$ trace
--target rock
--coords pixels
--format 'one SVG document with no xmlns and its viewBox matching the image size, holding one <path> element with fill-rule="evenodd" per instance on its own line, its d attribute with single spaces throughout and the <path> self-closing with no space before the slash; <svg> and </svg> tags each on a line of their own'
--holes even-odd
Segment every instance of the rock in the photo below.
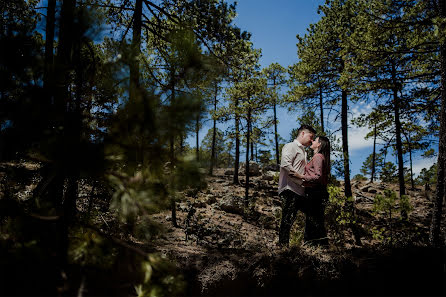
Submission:
<svg viewBox="0 0 446 297">
<path fill-rule="evenodd" d="M 223 173 L 226 175 L 234 175 L 234 170 L 227 170 Z"/>
<path fill-rule="evenodd" d="M 227 195 L 226 195 L 219 201 L 218 205 L 221 210 L 231 213 L 243 215 L 244 211 L 243 198 L 237 196 Z"/>
<path fill-rule="evenodd" d="M 268 216 L 263 216 L 261 220 L 261 222 L 264 228 L 271 229 L 275 229 L 276 227 L 276 219 L 274 217 Z"/>
<path fill-rule="evenodd" d="M 171 221 L 172 219 L 173 218 L 169 215 L 168 214 L 165 218 L 166 221 Z"/>
<path fill-rule="evenodd" d="M 263 176 L 262 174 L 262 179 L 265 180 L 269 181 L 273 181 L 276 176 L 277 176 L 277 179 L 279 174 L 280 173 L 273 171 L 264 171 Z"/>
<path fill-rule="evenodd" d="M 367 185 L 358 189 L 361 191 L 364 192 L 369 192 L 369 190 L 371 186 L 370 185 Z"/>
<path fill-rule="evenodd" d="M 208 204 L 212 204 L 216 202 L 217 200 L 215 196 L 211 194 L 207 195 L 206 199 L 206 203 Z"/>
<path fill-rule="evenodd" d="M 257 183 L 257 187 L 261 189 L 265 189 L 269 187 L 268 182 L 264 180 L 258 180 Z"/>
<path fill-rule="evenodd" d="M 197 208 L 205 208 L 207 205 L 207 203 L 203 201 L 195 201 L 193 204 L 194 207 Z"/>
<path fill-rule="evenodd" d="M 271 165 L 267 165 L 262 169 L 264 172 L 267 171 L 279 172 L 280 170 L 280 165 L 278 164 L 269 164 Z"/>
<path fill-rule="evenodd" d="M 376 194 L 377 192 L 377 190 L 373 188 L 370 188 L 368 192 L 369 193 Z"/>
<path fill-rule="evenodd" d="M 249 170 L 250 176 L 259 176 L 261 175 L 260 171 L 260 167 L 256 162 L 250 161 L 249 164 Z M 241 162 L 243 163 L 240 163 L 239 172 L 240 175 L 245 175 L 245 163 Z"/>
<path fill-rule="evenodd" d="M 274 216 L 274 217 L 278 218 L 280 217 L 282 212 L 282 208 L 281 207 L 273 206 L 272 208 L 272 212 Z"/>
</svg>

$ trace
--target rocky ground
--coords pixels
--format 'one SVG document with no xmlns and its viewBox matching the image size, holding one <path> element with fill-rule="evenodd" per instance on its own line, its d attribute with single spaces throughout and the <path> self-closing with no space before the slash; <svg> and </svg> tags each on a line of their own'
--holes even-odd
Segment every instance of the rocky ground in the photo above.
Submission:
<svg viewBox="0 0 446 297">
<path fill-rule="evenodd" d="M 180 193 L 176 208 L 177 226 L 173 226 L 171 211 L 165 211 L 152 215 L 151 219 L 164 230 L 150 240 L 133 237 L 120 228 L 105 202 L 89 205 L 92 187 L 88 182 L 82 183 L 77 207 L 82 216 L 90 206 L 96 215 L 95 223 L 102 231 L 118 238 L 121 242 L 149 252 L 156 252 L 170 259 L 184 276 L 187 282 L 186 295 L 199 296 L 334 295 L 440 295 L 446 291 L 442 280 L 445 276 L 443 266 L 445 262 L 443 251 L 427 247 L 433 193 L 418 187 L 407 190 L 412 208 L 407 223 L 399 219 L 398 204 L 393 206 L 392 218 L 385 212 L 373 212 L 374 199 L 388 188 L 398 193 L 398 185 L 352 180 L 357 218 L 355 224 L 361 241 L 354 238 L 351 225 L 339 221 L 340 204 L 328 203 L 326 223 L 330 244 L 327 248 L 309 245 L 303 242 L 304 215 L 300 213 L 293 227 L 290 248 L 278 247 L 278 231 L 281 213 L 281 201 L 277 194 L 277 179 L 275 171 L 258 170 L 250 180 L 249 202 L 245 201 L 244 175 L 240 175 L 240 184 L 234 185 L 232 181 L 233 176 L 229 169 L 216 169 L 213 176 L 207 177 L 207 188 L 197 193 L 190 192 Z M 1 195 L 8 191 L 17 199 L 23 201 L 29 198 L 39 178 L 35 173 L 38 168 L 36 164 L 26 163 L 19 166 L 15 164 L 1 164 L 0 179 L 16 182 L 3 183 Z M 442 235 L 446 229 L 443 223 Z"/>
<path fill-rule="evenodd" d="M 433 203 L 429 200 L 433 193 L 425 192 L 420 186 L 408 191 L 413 209 L 409 214 L 409 220 L 405 223 L 400 220 L 396 205 L 391 219 L 384 213 L 376 214 L 372 212 L 374 198 L 386 189 L 391 189 L 398 193 L 398 185 L 354 180 L 352 184 L 361 235 L 361 244 L 356 242 L 350 228 L 336 224 L 334 217 L 327 218 L 330 246 L 326 248 L 306 245 L 303 241 L 304 216 L 300 213 L 293 229 L 290 248 L 278 248 L 278 231 L 281 213 L 281 202 L 277 194 L 277 182 L 272 176 L 271 172 L 251 177 L 249 212 L 244 212 L 244 177 L 241 175 L 240 185 L 233 185 L 230 170 L 218 169 L 213 176 L 208 178 L 208 188 L 194 197 L 186 197 L 178 205 L 178 228 L 172 228 L 170 211 L 155 215 L 154 219 L 162 223 L 167 232 L 155 241 L 156 250 L 177 262 L 181 268 L 192 274 L 192 293 L 207 295 L 260 295 L 281 293 L 286 295 L 293 291 L 285 280 L 292 278 L 292 288 L 311 294 L 349 294 L 345 289 L 345 282 L 353 282 L 348 286 L 353 286 L 351 294 L 358 294 L 370 279 L 385 275 L 390 271 L 396 271 L 387 267 L 390 261 L 379 262 L 386 257 L 393 259 L 389 251 L 411 248 L 424 251 L 427 244 L 431 210 Z M 328 212 L 334 213 L 333 205 L 326 208 Z M 360 275 L 369 273 L 369 277 L 362 279 Z M 283 291 L 277 290 L 278 283 L 280 288 L 289 287 Z M 376 287 L 370 292 L 378 292 Z M 358 286 L 356 292 L 353 283 Z M 429 259 L 423 265 L 428 265 Z M 275 289 L 270 291 L 272 285 Z"/>
</svg>

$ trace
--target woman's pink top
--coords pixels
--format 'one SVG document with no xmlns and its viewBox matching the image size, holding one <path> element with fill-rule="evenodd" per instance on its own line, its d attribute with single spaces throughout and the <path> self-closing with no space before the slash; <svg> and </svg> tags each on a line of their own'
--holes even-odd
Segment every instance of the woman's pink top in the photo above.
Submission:
<svg viewBox="0 0 446 297">
<path fill-rule="evenodd" d="M 327 185 L 328 181 L 328 175 L 325 164 L 325 159 L 323 155 L 317 152 L 312 159 L 305 167 L 304 180 L 304 186 L 312 186 L 320 184 Z"/>
</svg>

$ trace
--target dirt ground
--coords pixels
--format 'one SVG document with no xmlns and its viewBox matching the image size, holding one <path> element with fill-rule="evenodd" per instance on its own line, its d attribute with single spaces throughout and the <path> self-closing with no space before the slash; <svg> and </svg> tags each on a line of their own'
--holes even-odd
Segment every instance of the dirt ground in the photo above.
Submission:
<svg viewBox="0 0 446 297">
<path fill-rule="evenodd" d="M 176 205 L 177 227 L 173 226 L 171 210 L 166 210 L 151 216 L 151 220 L 159 225 L 162 231 L 158 235 L 148 239 L 135 237 L 126 232 L 109 209 L 106 201 L 90 203 L 93 194 L 92 185 L 85 181 L 81 183 L 77 205 L 80 216 L 84 216 L 90 207 L 95 215 L 93 222 L 103 232 L 115 237 L 122 242 L 150 253 L 157 253 L 170 260 L 184 276 L 187 283 L 186 296 L 238 296 L 351 295 L 440 295 L 445 292 L 443 266 L 446 262 L 443 250 L 429 248 L 428 241 L 433 192 L 425 192 L 422 186 L 407 190 L 412 208 L 406 221 L 401 221 L 397 205 L 393 206 L 392 217 L 382 211 L 378 213 L 373 212 L 374 199 L 388 188 L 398 193 L 397 184 L 374 183 L 352 180 L 352 188 L 355 199 L 356 220 L 355 225 L 360 238 L 359 242 L 354 236 L 350 225 L 343 225 L 336 217 L 340 206 L 328 203 L 326 211 L 326 224 L 330 246 L 322 247 L 308 244 L 303 241 L 304 215 L 300 212 L 292 229 L 290 247 L 279 247 L 277 243 L 281 214 L 281 201 L 277 194 L 277 183 L 271 174 L 266 173 L 250 178 L 249 202 L 245 200 L 244 176 L 240 176 L 240 184 L 234 186 L 229 169 L 215 169 L 213 176 L 207 177 L 207 188 L 197 193 L 189 192 L 179 193 Z M 32 163 L 14 164 L 5 163 L 0 166 L 0 178 L 3 182 L 1 192 L 3 198 L 8 191 L 16 200 L 25 201 L 30 198 L 40 177 L 36 173 L 40 167 Z M 445 217 L 443 217 L 442 234 L 446 234 Z M 89 283 L 99 282 L 96 275 Z M 104 278 L 104 286 L 111 284 Z M 134 285 L 127 285 L 132 291 Z"/>
</svg>

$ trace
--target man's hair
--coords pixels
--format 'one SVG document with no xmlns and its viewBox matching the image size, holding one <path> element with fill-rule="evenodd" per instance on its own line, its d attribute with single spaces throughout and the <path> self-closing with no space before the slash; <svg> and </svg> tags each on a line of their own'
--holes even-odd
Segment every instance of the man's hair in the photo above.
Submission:
<svg viewBox="0 0 446 297">
<path fill-rule="evenodd" d="M 315 130 L 312 126 L 304 124 L 305 125 L 303 125 L 298 129 L 297 133 L 298 137 L 302 131 L 307 131 L 313 133 L 315 136 L 316 132 Z"/>
</svg>

